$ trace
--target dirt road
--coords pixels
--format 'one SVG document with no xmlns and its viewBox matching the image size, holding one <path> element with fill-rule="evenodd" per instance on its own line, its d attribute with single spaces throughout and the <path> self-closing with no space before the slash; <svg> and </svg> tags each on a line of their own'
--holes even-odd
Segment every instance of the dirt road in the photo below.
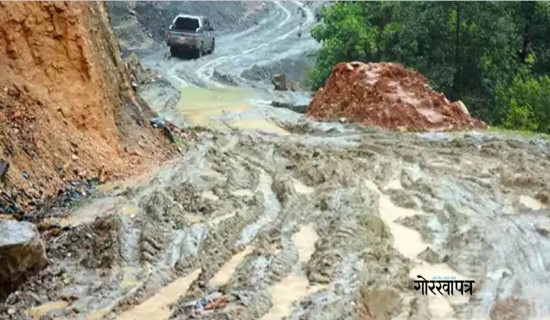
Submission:
<svg viewBox="0 0 550 320">
<path fill-rule="evenodd" d="M 196 138 L 182 144 L 184 156 L 134 179 L 102 186 L 100 195 L 77 208 L 68 217 L 51 219 L 68 228 L 59 235 L 46 235 L 51 266 L 11 296 L 1 310 L 7 318 L 150 319 L 450 319 L 550 319 L 550 222 L 548 204 L 550 173 L 550 144 L 548 140 L 476 132 L 439 134 L 390 133 L 351 125 L 314 123 L 290 111 L 266 107 L 257 101 L 270 98 L 273 92 L 259 84 L 256 88 L 238 76 L 246 64 L 273 56 L 279 47 L 283 56 L 297 43 L 310 43 L 309 39 L 292 39 L 296 30 L 296 3 L 285 2 L 255 29 L 221 38 L 216 54 L 197 61 L 167 61 L 145 54 L 146 62 L 162 71 L 175 84 L 199 87 L 182 89 L 182 99 L 169 116 L 183 115 L 190 124 L 207 124 L 212 128 L 195 130 Z M 418 274 L 428 280 L 441 276 L 475 281 L 472 295 L 422 295 L 412 287 Z M 215 72 L 228 75 L 243 89 L 216 88 L 224 84 L 214 76 Z M 150 95 L 162 112 L 164 96 Z M 276 40 L 262 46 L 260 38 Z M 249 40 L 244 46 L 236 38 Z"/>
</svg>

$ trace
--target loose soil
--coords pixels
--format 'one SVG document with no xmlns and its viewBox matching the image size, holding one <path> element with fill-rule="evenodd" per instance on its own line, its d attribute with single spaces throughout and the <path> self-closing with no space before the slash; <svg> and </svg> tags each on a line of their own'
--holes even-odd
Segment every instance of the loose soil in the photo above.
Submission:
<svg viewBox="0 0 550 320">
<path fill-rule="evenodd" d="M 111 30 L 104 4 L 80 3 L 11 3 L 0 3 L 0 47 L 7 49 L 0 52 L 0 67 L 3 71 L 0 80 L 0 157 L 9 164 L 3 200 L 15 202 L 20 210 L 31 209 L 51 196 L 56 195 L 62 186 L 76 180 L 91 178 L 107 179 L 138 172 L 173 154 L 161 132 L 156 132 L 149 126 L 149 119 L 154 116 L 147 104 L 136 95 L 131 85 L 130 73 L 118 50 L 118 45 Z M 7 206 L 2 204 L 0 211 L 5 211 Z"/>
<path fill-rule="evenodd" d="M 458 102 L 449 102 L 443 94 L 435 92 L 429 87 L 427 78 L 418 73 L 407 70 L 402 65 L 391 63 L 373 63 L 349 62 L 336 65 L 324 88 L 318 90 L 310 106 L 307 114 L 316 119 L 334 121 L 342 118 L 347 121 L 359 122 L 368 125 L 378 126 L 383 128 L 416 131 L 435 130 L 439 131 L 478 128 L 487 128 L 485 124 L 479 120 L 471 118 L 467 110 L 463 109 Z"/>
<path fill-rule="evenodd" d="M 550 164 L 549 142 L 488 134 L 421 135 L 409 133 L 394 133 L 342 126 L 340 134 L 326 129 L 311 122 L 283 136 L 247 131 L 224 132 L 204 131 L 187 146 L 184 158 L 149 174 L 153 179 L 138 179 L 125 187 L 104 192 L 104 198 L 85 203 L 75 215 L 98 215 L 92 223 L 85 219 L 71 220 L 69 230 L 45 236 L 52 265 L 23 286 L 5 302 L 3 315 L 9 319 L 27 319 L 40 308 L 45 318 L 102 316 L 113 320 L 124 311 L 161 315 L 159 319 L 280 318 L 338 319 L 343 314 L 352 319 L 420 319 L 496 319 L 502 314 L 520 319 L 547 317 L 550 281 L 546 274 L 550 239 L 536 227 L 550 221 L 548 208 L 531 209 L 523 204 L 523 196 L 540 199 L 550 190 L 544 168 Z M 419 274 L 428 280 L 436 276 L 475 280 L 473 296 L 423 296 L 413 289 L 413 281 Z M 169 298 L 147 300 L 174 287 L 180 287 Z M 507 298 L 523 303 L 516 310 L 503 307 Z M 191 279 L 189 286 L 178 286 L 178 279 Z M 63 304 L 72 294 L 79 298 Z"/>
</svg>

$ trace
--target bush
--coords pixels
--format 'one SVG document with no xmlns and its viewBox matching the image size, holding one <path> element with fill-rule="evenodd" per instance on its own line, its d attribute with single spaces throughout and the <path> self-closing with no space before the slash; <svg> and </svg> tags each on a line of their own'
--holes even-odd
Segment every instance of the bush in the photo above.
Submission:
<svg viewBox="0 0 550 320">
<path fill-rule="evenodd" d="M 502 117 L 502 123 L 505 128 L 512 129 L 527 130 L 550 133 L 550 77 L 546 76 L 537 77 L 523 75 L 525 76 L 517 76 L 508 88 L 497 90 L 497 109 L 503 110 Z"/>
</svg>

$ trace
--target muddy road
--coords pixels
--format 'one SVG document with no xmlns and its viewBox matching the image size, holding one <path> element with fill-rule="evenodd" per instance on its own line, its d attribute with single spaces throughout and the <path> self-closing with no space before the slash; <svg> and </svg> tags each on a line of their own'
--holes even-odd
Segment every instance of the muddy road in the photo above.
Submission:
<svg viewBox="0 0 550 320">
<path fill-rule="evenodd" d="M 271 108 L 260 102 L 276 95 L 267 84 L 247 82 L 239 76 L 245 66 L 278 55 L 292 54 L 296 44 L 315 45 L 303 33 L 300 40 L 295 32 L 301 17 L 295 10 L 301 3 L 285 2 L 255 29 L 221 37 L 214 54 L 197 61 L 163 60 L 162 53 L 140 53 L 146 63 L 160 71 L 173 85 L 181 89 L 181 100 L 167 105 L 171 92 L 144 87 L 144 93 L 163 115 L 208 128 L 190 128 L 190 140 L 180 141 L 183 156 L 132 179 L 102 185 L 95 196 L 63 216 L 50 216 L 48 222 L 66 227 L 59 233 L 44 232 L 51 265 L 20 288 L 0 308 L 0 319 L 429 319 L 550 319 L 550 220 L 548 207 L 550 187 L 550 144 L 548 140 L 477 132 L 434 134 L 394 133 L 352 125 L 316 123 L 288 110 Z M 421 295 L 412 282 L 419 275 L 429 280 L 439 276 L 475 281 L 472 295 Z M 226 75 L 236 83 L 231 87 L 214 75 Z"/>
<path fill-rule="evenodd" d="M 266 127 L 273 128 L 278 119 L 293 121 L 298 119 L 296 114 L 268 107 L 273 100 L 305 105 L 309 103 L 312 93 L 303 91 L 295 92 L 279 92 L 274 90 L 270 78 L 265 78 L 261 81 L 253 81 L 241 76 L 243 72 L 255 66 L 269 68 L 274 63 L 287 60 L 301 62 L 320 45 L 310 37 L 310 31 L 315 23 L 315 13 L 323 3 L 315 2 L 306 3 L 294 1 L 286 2 L 268 2 L 269 15 L 260 20 L 258 24 L 246 30 L 235 33 L 221 32 L 216 34 L 215 53 L 196 59 L 169 58 L 168 47 L 161 50 L 136 50 L 143 65 L 159 72 L 177 91 L 169 90 L 163 85 L 152 85 L 140 88 L 141 92 L 159 114 L 179 124 L 206 125 L 211 124 L 220 130 L 219 124 L 255 120 L 257 128 L 259 122 Z M 286 72 L 292 72 L 293 65 L 280 67 Z M 206 115 L 207 119 L 197 114 Z M 188 117 L 181 118 L 181 114 Z"/>
</svg>

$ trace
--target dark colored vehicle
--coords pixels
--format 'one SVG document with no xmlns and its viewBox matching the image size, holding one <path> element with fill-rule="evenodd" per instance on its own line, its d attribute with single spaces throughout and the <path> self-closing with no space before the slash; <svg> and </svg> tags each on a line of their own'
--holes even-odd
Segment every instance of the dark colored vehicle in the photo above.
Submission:
<svg viewBox="0 0 550 320">
<path fill-rule="evenodd" d="M 215 44 L 215 38 L 213 33 L 214 29 L 207 18 L 201 16 L 183 15 L 178 15 L 174 20 L 167 33 L 167 44 L 170 48 L 171 56 L 176 56 L 181 53 L 192 53 L 196 58 L 200 58 L 204 54 L 214 52 Z"/>
</svg>

